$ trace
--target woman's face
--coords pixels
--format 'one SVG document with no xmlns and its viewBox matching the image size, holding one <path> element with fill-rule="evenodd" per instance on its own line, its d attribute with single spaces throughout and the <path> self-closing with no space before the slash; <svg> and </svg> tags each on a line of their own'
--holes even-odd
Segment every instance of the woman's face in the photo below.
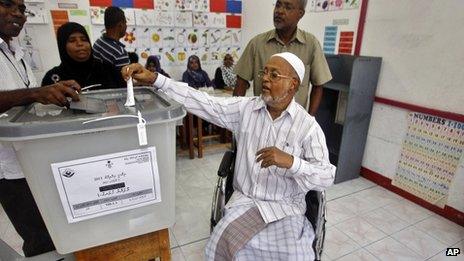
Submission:
<svg viewBox="0 0 464 261">
<path fill-rule="evenodd" d="M 148 70 L 152 72 L 156 72 L 156 67 L 155 63 L 151 62 L 149 64 L 148 62 L 147 69 Z"/>
<path fill-rule="evenodd" d="M 230 55 L 226 55 L 224 58 L 224 66 L 229 67 L 231 67 L 234 63 L 233 57 Z"/>
<path fill-rule="evenodd" d="M 197 60 L 195 59 L 190 59 L 188 65 L 191 70 L 197 70 L 199 69 L 199 65 Z"/>
<path fill-rule="evenodd" d="M 68 54 L 71 58 L 72 59 L 78 62 L 83 62 L 87 61 L 90 57 L 91 51 L 91 46 L 85 35 L 79 32 L 75 32 L 70 35 L 67 41 L 66 46 L 66 50 Z"/>
</svg>

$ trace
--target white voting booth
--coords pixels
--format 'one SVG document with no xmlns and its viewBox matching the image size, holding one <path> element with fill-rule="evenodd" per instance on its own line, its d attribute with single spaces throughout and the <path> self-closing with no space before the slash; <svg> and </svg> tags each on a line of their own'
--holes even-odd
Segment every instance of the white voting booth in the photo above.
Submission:
<svg viewBox="0 0 464 261">
<path fill-rule="evenodd" d="M 76 107 L 86 108 L 94 113 L 37 104 L 24 107 L 15 107 L 3 114 L 0 120 L 0 141 L 4 144 L 13 146 L 23 171 L 58 252 L 64 254 L 152 232 L 172 226 L 175 220 L 175 123 L 185 116 L 185 111 L 180 104 L 151 88 L 136 88 L 134 92 L 135 96 L 135 107 L 125 107 L 126 89 L 100 90 L 81 95 L 82 103 Z M 141 145 L 137 125 L 145 123 L 147 145 Z"/>
</svg>

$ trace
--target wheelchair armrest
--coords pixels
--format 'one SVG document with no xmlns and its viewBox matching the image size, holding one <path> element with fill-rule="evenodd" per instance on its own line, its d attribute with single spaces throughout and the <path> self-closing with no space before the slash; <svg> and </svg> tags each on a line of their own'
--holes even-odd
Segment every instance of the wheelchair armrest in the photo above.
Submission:
<svg viewBox="0 0 464 261">
<path fill-rule="evenodd" d="M 235 158 L 234 156 L 234 152 L 232 151 L 226 151 L 224 154 L 219 167 L 218 172 L 218 176 L 223 177 L 227 177 L 232 170 L 232 167 L 234 163 Z"/>
</svg>

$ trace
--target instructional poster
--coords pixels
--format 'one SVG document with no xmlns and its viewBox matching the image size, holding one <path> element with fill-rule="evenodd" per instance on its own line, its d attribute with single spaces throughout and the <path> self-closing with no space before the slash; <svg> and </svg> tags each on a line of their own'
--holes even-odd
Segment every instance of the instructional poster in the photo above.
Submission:
<svg viewBox="0 0 464 261">
<path fill-rule="evenodd" d="M 413 112 L 409 114 L 408 124 L 408 128 L 397 168 L 396 174 L 393 180 L 392 184 L 428 202 L 443 208 L 447 201 L 449 189 L 456 172 L 458 165 L 463 154 L 464 144 L 464 123 L 425 114 Z"/>
<path fill-rule="evenodd" d="M 353 55 L 355 51 L 356 39 L 361 8 L 361 0 L 310 0 L 308 3 L 308 12 L 310 12 L 307 23 L 310 33 L 316 37 L 323 48 L 324 54 L 344 54 Z"/>
<path fill-rule="evenodd" d="M 126 34 L 121 40 L 127 50 L 142 54 L 140 62 L 143 64 L 146 57 L 150 54 L 156 54 L 159 49 L 163 52 L 159 54 L 162 67 L 167 66 L 185 66 L 186 57 L 200 52 L 206 60 L 201 60 L 206 64 L 218 65 L 222 63 L 223 53 L 210 50 L 233 50 L 235 55 L 240 51 L 241 39 L 241 25 L 242 1 L 238 0 L 229 1 L 221 0 L 156 0 L 152 1 L 94 0 L 89 0 L 90 7 L 89 14 L 92 26 L 91 31 L 95 40 L 101 33 L 101 27 L 104 23 L 104 9 L 111 5 L 120 7 L 124 10 L 128 26 Z M 99 30 L 93 30 L 95 26 Z"/>
<path fill-rule="evenodd" d="M 43 3 L 26 3 L 27 8 L 25 12 L 25 14 L 27 18 L 27 24 L 46 24 L 48 23 L 47 12 Z"/>
<path fill-rule="evenodd" d="M 323 45 L 323 49 L 324 53 L 329 54 L 335 54 L 335 46 L 336 44 L 338 27 L 336 26 L 326 26 L 325 28 Z"/>
<path fill-rule="evenodd" d="M 104 17 L 105 9 L 110 6 L 118 6 L 124 11 L 127 22 L 127 32 L 120 40 L 128 52 L 135 52 L 140 55 L 139 63 L 144 64 L 148 55 L 158 55 L 162 66 L 185 66 L 187 58 L 193 54 L 201 54 L 203 64 L 214 66 L 222 64 L 223 53 L 216 50 L 229 50 L 234 51 L 234 57 L 240 50 L 241 43 L 242 11 L 242 0 L 134 0 L 89 0 L 87 4 L 77 0 L 58 0 L 54 1 L 34 0 L 26 0 L 28 24 L 38 28 L 43 25 L 52 26 L 55 32 L 63 24 L 69 22 L 77 22 L 86 28 L 93 44 L 105 32 L 104 25 Z M 30 48 L 27 53 L 34 66 L 34 70 L 41 71 L 42 67 L 41 57 L 36 49 Z M 48 66 L 46 58 L 42 57 L 44 65 Z M 171 68 L 176 72 L 180 68 Z"/>
</svg>

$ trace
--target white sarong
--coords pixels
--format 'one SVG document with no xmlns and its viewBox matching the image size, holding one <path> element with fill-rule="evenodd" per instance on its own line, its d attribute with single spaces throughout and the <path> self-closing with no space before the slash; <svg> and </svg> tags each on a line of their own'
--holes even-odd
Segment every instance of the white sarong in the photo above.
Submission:
<svg viewBox="0 0 464 261">
<path fill-rule="evenodd" d="M 207 244 L 205 251 L 205 260 L 210 261 L 234 260 L 238 261 L 257 260 L 302 260 L 300 261 L 314 260 L 314 253 L 312 247 L 312 243 L 314 239 L 314 232 L 307 218 L 303 215 L 293 216 L 289 216 L 277 221 L 266 224 L 262 219 L 256 206 L 252 205 L 243 205 L 226 209 L 226 214 L 220 221 L 215 228 L 211 237 Z"/>
</svg>

